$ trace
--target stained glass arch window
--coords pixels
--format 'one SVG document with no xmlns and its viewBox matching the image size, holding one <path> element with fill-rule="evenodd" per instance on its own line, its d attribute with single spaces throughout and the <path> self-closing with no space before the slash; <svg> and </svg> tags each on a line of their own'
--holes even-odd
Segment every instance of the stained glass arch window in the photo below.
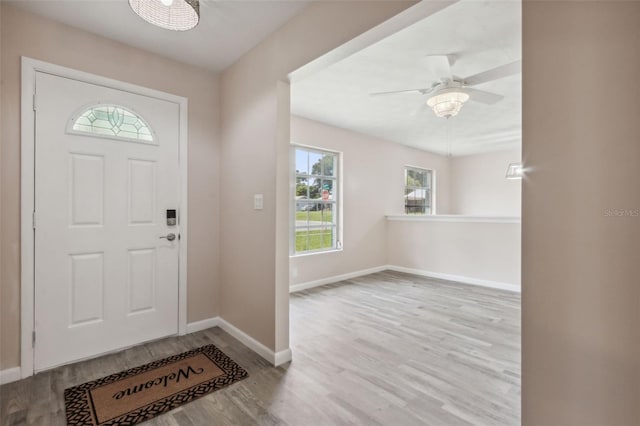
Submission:
<svg viewBox="0 0 640 426">
<path fill-rule="evenodd" d="M 69 129 L 71 133 L 84 134 L 89 134 L 98 137 L 117 139 L 146 143 L 154 143 L 154 136 L 152 131 L 148 124 L 141 116 L 130 110 L 122 106 L 110 104 L 96 104 L 82 109 L 80 113 L 76 115 L 71 119 Z"/>
</svg>

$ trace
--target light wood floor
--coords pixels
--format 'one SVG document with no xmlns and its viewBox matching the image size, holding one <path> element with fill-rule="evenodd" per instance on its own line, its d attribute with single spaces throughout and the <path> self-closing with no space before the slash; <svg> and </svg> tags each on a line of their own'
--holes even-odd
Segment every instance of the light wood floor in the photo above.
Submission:
<svg viewBox="0 0 640 426">
<path fill-rule="evenodd" d="M 249 372 L 249 378 L 150 421 L 148 425 L 394 425 L 516 425 L 520 423 L 520 298 L 518 294 L 423 278 L 395 272 L 383 272 L 294 294 L 291 298 L 291 341 L 294 361 L 286 366 L 274 368 L 223 331 L 217 328 L 147 344 L 112 355 L 55 369 L 24 380 L 0 387 L 1 425 L 65 425 L 63 394 L 65 388 L 209 343 L 214 343 Z"/>
</svg>

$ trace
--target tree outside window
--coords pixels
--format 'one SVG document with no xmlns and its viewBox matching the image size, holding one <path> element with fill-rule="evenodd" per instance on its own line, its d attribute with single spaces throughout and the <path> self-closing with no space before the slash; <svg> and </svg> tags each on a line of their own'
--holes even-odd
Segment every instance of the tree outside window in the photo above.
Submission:
<svg viewBox="0 0 640 426">
<path fill-rule="evenodd" d="M 339 248 L 337 214 L 338 205 L 337 190 L 338 175 L 337 175 L 339 155 L 333 152 L 303 147 L 295 147 L 295 177 L 296 181 L 295 198 L 295 253 L 323 251 Z"/>
<path fill-rule="evenodd" d="M 405 214 L 412 215 L 418 215 L 433 214 L 432 191 L 432 178 L 433 174 L 432 170 L 409 167 L 405 167 L 404 205 L 405 209 Z"/>
</svg>

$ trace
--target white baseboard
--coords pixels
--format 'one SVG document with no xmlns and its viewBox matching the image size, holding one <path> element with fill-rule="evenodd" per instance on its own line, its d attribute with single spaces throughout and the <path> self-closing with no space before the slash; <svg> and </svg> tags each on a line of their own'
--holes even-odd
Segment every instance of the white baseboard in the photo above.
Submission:
<svg viewBox="0 0 640 426">
<path fill-rule="evenodd" d="M 187 334 L 193 333 L 218 326 L 241 342 L 246 346 L 276 366 L 289 362 L 292 358 L 291 350 L 287 349 L 276 353 L 234 326 L 219 317 L 215 317 L 187 324 L 186 330 Z M 13 382 L 22 379 L 20 366 L 0 371 L 0 385 Z"/>
<path fill-rule="evenodd" d="M 219 326 L 220 317 L 213 317 L 209 318 L 200 321 L 189 323 L 187 324 L 186 329 L 187 334 L 193 333 L 204 330 L 214 327 Z"/>
<path fill-rule="evenodd" d="M 383 271 L 388 268 L 386 265 L 382 266 L 356 271 L 340 275 L 333 276 L 321 279 L 298 284 L 290 286 L 290 293 L 292 293 L 316 287 L 341 281 L 350 279 Z"/>
<path fill-rule="evenodd" d="M 457 275 L 440 273 L 405 267 L 393 265 L 385 265 L 381 266 L 330 277 L 298 284 L 290 286 L 290 293 L 294 293 L 300 291 L 312 288 L 379 272 L 389 270 L 417 275 L 421 276 L 458 282 L 466 284 L 498 289 L 514 292 L 521 292 L 520 285 L 493 281 L 462 276 Z"/>
<path fill-rule="evenodd" d="M 290 348 L 277 353 L 244 332 L 230 323 L 220 317 L 218 326 L 226 332 L 238 340 L 250 349 L 272 364 L 276 367 L 292 360 L 292 354 Z"/>
<path fill-rule="evenodd" d="M 384 269 L 433 278 L 458 282 L 466 284 L 479 286 L 503 290 L 520 293 L 521 291 L 521 286 L 516 284 L 499 282 L 474 278 L 449 274 L 440 273 L 392 265 L 387 265 Z"/>
<path fill-rule="evenodd" d="M 290 348 L 276 353 L 244 332 L 220 317 L 213 317 L 207 319 L 187 324 L 187 333 L 193 333 L 217 326 L 238 340 L 246 346 L 271 363 L 276 367 L 292 360 L 292 354 Z"/>
<path fill-rule="evenodd" d="M 285 350 L 274 353 L 274 361 L 273 363 L 276 367 L 284 364 L 292 360 L 292 352 L 290 348 L 288 348 Z"/>
<path fill-rule="evenodd" d="M 0 370 L 0 385 L 20 380 L 22 378 L 21 373 L 21 367 L 15 367 L 7 369 L 3 370 Z"/>
</svg>

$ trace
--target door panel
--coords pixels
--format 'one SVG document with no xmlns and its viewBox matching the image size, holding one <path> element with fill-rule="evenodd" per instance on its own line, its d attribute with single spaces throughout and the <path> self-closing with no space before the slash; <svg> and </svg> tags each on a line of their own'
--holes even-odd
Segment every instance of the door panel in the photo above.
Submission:
<svg viewBox="0 0 640 426">
<path fill-rule="evenodd" d="M 146 249 L 129 250 L 128 267 L 129 306 L 128 314 L 133 314 L 155 309 L 155 301 L 156 279 L 155 275 L 156 267 L 156 248 L 148 248 Z"/>
<path fill-rule="evenodd" d="M 100 155 L 87 155 L 74 153 L 70 153 L 70 190 L 71 218 L 70 222 L 72 226 L 80 226 L 84 225 L 103 226 L 104 201 L 104 157 Z"/>
<path fill-rule="evenodd" d="M 156 205 L 156 161 L 150 161 L 138 160 L 128 159 L 128 193 L 129 215 L 129 225 L 154 224 L 154 212 L 157 210 Z"/>
<path fill-rule="evenodd" d="M 176 333 L 178 329 L 178 255 L 180 242 L 159 238 L 171 232 L 179 235 L 179 226 L 166 226 L 165 209 L 179 209 L 179 105 L 170 102 L 38 72 L 36 76 L 36 137 L 35 324 L 37 339 L 34 354 L 34 367 L 38 371 Z M 146 140 L 141 143 L 111 134 L 108 138 L 69 131 L 69 120 L 83 112 L 84 107 L 97 104 L 120 105 L 140 115 L 153 131 L 153 141 Z M 125 127 L 120 115 L 100 122 Z M 133 134 L 129 125 L 127 135 Z"/>
<path fill-rule="evenodd" d="M 91 322 L 102 321 L 104 309 L 104 253 L 89 253 L 87 254 L 73 254 L 68 257 L 71 263 L 70 296 L 70 326 L 78 326 Z"/>
</svg>

